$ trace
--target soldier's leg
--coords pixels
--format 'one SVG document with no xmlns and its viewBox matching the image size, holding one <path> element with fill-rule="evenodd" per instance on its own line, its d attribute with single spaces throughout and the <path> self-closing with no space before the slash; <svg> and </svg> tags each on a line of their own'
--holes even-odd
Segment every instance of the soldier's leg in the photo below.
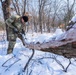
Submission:
<svg viewBox="0 0 76 75">
<path fill-rule="evenodd" d="M 25 46 L 25 40 L 21 34 L 20 35 L 19 33 L 18 38 L 20 38 L 24 46 Z"/>
<path fill-rule="evenodd" d="M 9 54 L 13 52 L 13 48 L 14 48 L 16 41 L 17 40 L 10 40 L 9 43 L 7 51 L 7 54 Z"/>
<path fill-rule="evenodd" d="M 8 40 L 9 44 L 8 45 L 7 54 L 9 54 L 13 52 L 14 44 L 15 46 L 17 35 L 13 32 L 14 31 L 10 28 L 9 32 L 7 36 L 8 36 Z"/>
</svg>

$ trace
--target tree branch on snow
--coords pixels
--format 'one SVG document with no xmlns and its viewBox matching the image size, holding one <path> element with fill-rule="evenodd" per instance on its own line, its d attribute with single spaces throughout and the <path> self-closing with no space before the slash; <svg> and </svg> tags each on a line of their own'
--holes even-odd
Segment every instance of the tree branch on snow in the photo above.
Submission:
<svg viewBox="0 0 76 75">
<path fill-rule="evenodd" d="M 57 59 L 54 55 L 53 57 L 44 57 L 36 59 L 38 60 L 41 65 L 43 63 L 39 60 L 46 59 L 54 59 L 62 68 L 64 72 L 67 72 L 68 69 L 71 64 L 71 59 L 67 59 L 69 60 L 68 66 L 67 64 L 67 67 L 64 67 L 62 63 L 58 60 Z"/>
<path fill-rule="evenodd" d="M 6 66 L 6 64 L 10 62 L 12 60 L 14 60 L 14 56 L 12 56 L 12 57 L 5 61 L 2 65 L 3 67 L 7 67 L 5 71 L 6 71 L 10 68 L 16 63 L 22 59 L 19 59 L 13 62 L 14 63 L 9 63 L 11 64 Z"/>
<path fill-rule="evenodd" d="M 9 67 L 4 65 L 14 57 L 12 57 L 10 58 L 3 63 L 2 66 L 3 67 Z"/>
<path fill-rule="evenodd" d="M 10 68 L 16 63 L 22 59 L 19 59 L 15 61 L 15 62 L 8 66 L 6 70 L 4 71 L 6 71 Z"/>
<path fill-rule="evenodd" d="M 31 56 L 28 61 L 24 67 L 24 72 L 25 72 L 27 67 L 28 67 L 29 62 L 30 62 L 34 55 L 34 49 L 32 49 L 32 53 L 33 52 Z"/>
<path fill-rule="evenodd" d="M 69 63 L 67 67 L 66 67 L 64 71 L 67 72 L 67 70 L 71 63 L 71 60 L 69 58 Z"/>
<path fill-rule="evenodd" d="M 62 65 L 60 61 L 55 58 L 57 57 L 54 58 L 57 63 L 62 67 L 64 72 L 67 72 L 67 70 L 71 63 L 71 60 L 69 58 L 69 63 L 66 68 Z"/>
<path fill-rule="evenodd" d="M 23 74 L 26 70 L 30 62 L 33 57 L 35 52 L 33 48 L 32 50 L 32 54 L 25 65 L 22 71 L 19 72 L 18 75 Z"/>
</svg>

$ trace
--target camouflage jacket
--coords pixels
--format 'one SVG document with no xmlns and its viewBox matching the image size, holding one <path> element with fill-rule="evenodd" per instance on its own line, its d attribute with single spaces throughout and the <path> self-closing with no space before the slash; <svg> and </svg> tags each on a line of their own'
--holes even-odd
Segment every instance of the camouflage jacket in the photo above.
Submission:
<svg viewBox="0 0 76 75">
<path fill-rule="evenodd" d="M 24 25 L 21 21 L 20 18 L 21 20 L 20 16 L 16 15 L 17 16 L 12 16 L 6 20 L 6 23 L 10 29 L 10 31 L 9 32 L 15 28 L 20 32 L 22 31 L 23 28 L 24 30 Z"/>
</svg>

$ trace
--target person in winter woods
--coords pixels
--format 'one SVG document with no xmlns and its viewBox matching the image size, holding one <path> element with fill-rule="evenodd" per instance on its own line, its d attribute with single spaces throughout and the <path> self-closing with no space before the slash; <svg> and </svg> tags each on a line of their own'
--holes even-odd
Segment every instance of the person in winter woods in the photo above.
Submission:
<svg viewBox="0 0 76 75">
<path fill-rule="evenodd" d="M 76 15 L 74 16 L 73 17 L 69 22 L 67 27 L 66 30 L 67 31 L 70 29 L 75 27 L 76 21 Z"/>
<path fill-rule="evenodd" d="M 74 29 L 72 30 L 76 29 L 76 13 L 74 17 L 73 15 L 73 17 L 69 23 L 67 29 L 67 31 L 71 29 Z M 76 48 L 76 41 L 73 41 L 72 44 L 72 48 Z M 74 32 L 73 31 L 73 33 L 74 33 Z"/>
<path fill-rule="evenodd" d="M 19 38 L 20 38 L 24 46 L 25 46 L 24 38 L 23 38 L 22 34 L 25 34 L 24 27 L 25 23 L 29 21 L 30 17 L 28 13 L 24 13 L 26 14 L 22 16 L 15 15 L 17 16 L 11 16 L 11 17 L 7 19 L 5 23 L 7 24 L 9 28 L 9 32 L 7 36 L 8 36 L 8 40 L 9 42 L 7 52 L 7 54 L 9 54 L 13 52 L 14 45 L 15 46 L 17 36 Z"/>
<path fill-rule="evenodd" d="M 73 16 L 71 20 L 69 22 L 66 28 L 66 30 L 65 34 L 66 33 L 62 39 L 61 37 L 61 41 L 73 40 L 71 39 L 67 39 L 66 37 L 69 33 L 67 31 L 69 31 L 71 29 L 76 29 L 76 15 L 74 16 Z"/>
</svg>

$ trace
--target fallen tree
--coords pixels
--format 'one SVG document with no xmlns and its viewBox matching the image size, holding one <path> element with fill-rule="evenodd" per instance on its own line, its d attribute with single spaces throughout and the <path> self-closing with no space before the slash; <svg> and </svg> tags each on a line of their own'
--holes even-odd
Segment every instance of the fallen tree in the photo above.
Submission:
<svg viewBox="0 0 76 75">
<path fill-rule="evenodd" d="M 56 54 L 61 55 L 67 58 L 75 58 L 76 56 L 76 29 L 75 28 L 71 28 L 71 29 L 65 32 L 64 36 L 59 36 L 61 37 L 57 40 L 52 40 L 48 42 L 43 43 L 39 43 L 39 42 L 35 44 L 33 43 L 27 44 L 26 42 L 26 47 L 31 49 L 38 50 L 46 52 L 50 52 Z"/>
</svg>

